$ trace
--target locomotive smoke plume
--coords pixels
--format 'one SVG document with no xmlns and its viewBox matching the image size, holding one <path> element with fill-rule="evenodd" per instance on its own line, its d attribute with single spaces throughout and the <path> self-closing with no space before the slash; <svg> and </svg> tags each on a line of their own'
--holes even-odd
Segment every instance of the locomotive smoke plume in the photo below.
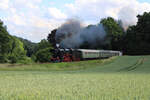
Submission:
<svg viewBox="0 0 150 100">
<path fill-rule="evenodd" d="M 92 47 L 95 44 L 99 44 L 96 42 L 100 42 L 103 41 L 104 37 L 105 37 L 106 33 L 104 30 L 104 28 L 102 24 L 94 25 L 92 25 L 88 27 L 84 27 L 82 22 L 76 19 L 69 19 L 69 20 L 59 27 L 56 33 L 56 41 L 61 44 L 59 45 L 64 48 L 77 48 L 85 42 L 89 43 Z"/>
<path fill-rule="evenodd" d="M 131 6 L 133 5 L 129 6 L 126 6 L 121 9 L 120 10 L 118 14 L 118 18 L 123 22 L 122 25 L 122 26 L 126 31 L 128 27 L 132 25 L 136 25 L 137 21 L 137 17 L 136 17 L 139 13 L 139 11 L 134 7 Z"/>
</svg>

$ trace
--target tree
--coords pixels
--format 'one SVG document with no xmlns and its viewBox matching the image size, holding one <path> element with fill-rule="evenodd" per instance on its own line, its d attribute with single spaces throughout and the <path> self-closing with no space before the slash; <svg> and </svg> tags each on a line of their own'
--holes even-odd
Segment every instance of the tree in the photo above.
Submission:
<svg viewBox="0 0 150 100">
<path fill-rule="evenodd" d="M 104 44 L 106 44 L 106 48 L 116 50 L 122 49 L 120 47 L 119 49 L 120 43 L 119 43 L 121 39 L 122 41 L 122 37 L 124 33 L 123 29 L 119 23 L 117 23 L 121 21 L 117 21 L 111 17 L 108 17 L 103 19 L 100 21 L 101 25 L 102 23 L 104 27 L 107 34 L 106 39 L 105 38 L 106 43 Z"/>
<path fill-rule="evenodd" d="M 137 25 L 129 27 L 127 31 L 126 40 L 127 41 L 126 46 L 127 48 L 126 53 L 129 54 L 150 54 L 150 44 L 149 46 L 150 42 L 150 11 L 148 14 L 146 11 L 143 15 L 139 15 L 137 16 L 138 20 Z"/>
<path fill-rule="evenodd" d="M 55 30 L 52 30 L 50 34 L 49 33 L 47 39 L 50 44 L 52 44 L 52 45 L 55 49 L 56 45 L 56 35 L 57 29 L 53 29 Z"/>
<path fill-rule="evenodd" d="M 0 19 L 0 62 L 7 62 L 7 54 L 9 53 L 10 49 L 11 47 L 12 49 L 11 43 L 12 45 L 12 39 L 7 30 L 6 26 L 4 26 L 2 21 Z"/>
<path fill-rule="evenodd" d="M 24 48 L 27 52 L 26 56 L 27 55 L 29 57 L 30 57 L 34 54 L 35 50 L 36 49 L 38 44 L 36 43 L 34 43 L 26 39 L 25 39 L 18 37 L 17 37 L 23 44 Z"/>
<path fill-rule="evenodd" d="M 137 34 L 136 35 L 136 39 L 139 45 L 138 47 L 140 48 L 139 51 L 139 52 L 146 53 L 150 54 L 150 44 L 149 46 L 150 42 L 150 11 L 149 13 L 147 12 L 146 11 L 143 15 L 139 15 L 137 16 L 138 20 L 136 28 Z"/>
<path fill-rule="evenodd" d="M 27 58 L 26 53 L 25 49 L 24 51 L 24 46 L 22 42 L 16 37 L 10 35 L 7 30 L 6 25 L 5 27 L 3 23 L 0 19 L 0 63 L 6 63 L 4 62 L 10 63 L 8 62 L 13 63 L 20 63 L 20 62 L 24 63 L 25 61 L 29 62 L 30 58 Z"/>
<path fill-rule="evenodd" d="M 105 31 L 109 34 L 107 35 L 115 36 L 119 36 L 123 34 L 123 31 L 121 27 L 118 23 L 119 22 L 115 21 L 116 20 L 111 17 L 107 17 L 109 18 L 105 18 L 100 21 L 100 23 L 104 25 Z"/>
<path fill-rule="evenodd" d="M 35 54 L 34 54 L 36 58 L 36 61 L 43 62 L 49 62 L 51 58 L 51 54 L 52 55 L 50 51 L 52 48 L 51 44 L 46 40 L 44 39 L 39 42 L 41 43 L 38 43 Z"/>
<path fill-rule="evenodd" d="M 13 42 L 12 43 L 12 48 L 11 48 L 9 53 L 8 54 L 9 56 L 8 57 L 11 63 L 16 63 L 20 61 L 20 60 L 25 58 L 26 56 L 26 51 L 24 49 L 23 44 L 18 38 L 14 37 L 12 37 Z"/>
<path fill-rule="evenodd" d="M 44 63 L 45 62 L 50 62 L 50 60 L 52 56 L 51 51 L 50 53 L 51 49 L 52 48 L 46 48 L 39 50 L 36 54 L 36 61 Z"/>
<path fill-rule="evenodd" d="M 37 51 L 43 49 L 52 47 L 50 43 L 45 39 L 44 39 L 40 41 L 37 46 Z"/>
<path fill-rule="evenodd" d="M 136 26 L 131 26 L 129 27 L 128 27 L 124 41 L 124 50 L 125 54 L 131 54 L 131 52 L 136 52 L 137 48 L 136 39 Z"/>
</svg>

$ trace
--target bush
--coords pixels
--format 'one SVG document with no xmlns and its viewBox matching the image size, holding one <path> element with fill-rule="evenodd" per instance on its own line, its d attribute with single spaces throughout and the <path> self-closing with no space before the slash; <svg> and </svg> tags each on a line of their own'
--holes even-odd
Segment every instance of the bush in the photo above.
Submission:
<svg viewBox="0 0 150 100">
<path fill-rule="evenodd" d="M 18 60 L 16 56 L 14 55 L 12 55 L 8 57 L 10 63 L 15 64 L 13 63 L 17 63 L 17 59 Z"/>
<path fill-rule="evenodd" d="M 33 54 L 31 57 L 32 61 L 36 62 L 36 56 Z"/>
<path fill-rule="evenodd" d="M 17 61 L 17 63 L 24 64 L 29 64 L 33 63 L 33 60 L 29 57 L 25 56 L 23 57 Z"/>
<path fill-rule="evenodd" d="M 50 52 L 51 48 L 45 48 L 47 49 L 42 49 L 37 52 L 36 55 L 36 61 L 38 62 L 42 62 L 42 63 L 46 62 L 50 62 L 51 56 L 52 54 Z"/>
</svg>

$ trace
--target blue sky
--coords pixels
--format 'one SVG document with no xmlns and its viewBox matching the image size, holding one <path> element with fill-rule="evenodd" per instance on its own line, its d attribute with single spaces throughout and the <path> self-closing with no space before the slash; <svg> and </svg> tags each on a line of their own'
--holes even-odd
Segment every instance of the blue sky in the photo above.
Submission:
<svg viewBox="0 0 150 100">
<path fill-rule="evenodd" d="M 141 2 L 146 2 L 150 3 L 150 0 L 137 0 Z"/>
<path fill-rule="evenodd" d="M 110 16 L 116 19 L 120 19 L 122 20 L 125 27 L 129 25 L 131 25 L 136 24 L 137 20 L 136 16 L 137 14 L 141 14 L 146 11 L 149 12 L 150 10 L 150 0 L 0 0 L 0 19 L 4 21 L 5 25 L 7 25 L 8 30 L 11 35 L 14 35 L 28 39 L 34 42 L 38 42 L 42 39 L 46 38 L 48 34 L 52 30 L 59 27 L 62 24 L 68 19 L 72 18 L 76 18 L 82 21 L 83 25 L 93 24 L 97 24 L 99 22 L 101 18 L 104 18 Z"/>
</svg>

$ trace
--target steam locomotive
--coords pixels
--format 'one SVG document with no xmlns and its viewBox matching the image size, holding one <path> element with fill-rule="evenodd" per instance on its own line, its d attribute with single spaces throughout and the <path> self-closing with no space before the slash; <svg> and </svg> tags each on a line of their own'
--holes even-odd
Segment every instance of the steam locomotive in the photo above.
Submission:
<svg viewBox="0 0 150 100">
<path fill-rule="evenodd" d="M 108 58 L 114 56 L 122 56 L 122 52 L 118 51 L 104 50 L 97 50 L 81 49 L 55 49 L 51 51 L 53 53 L 53 57 L 51 59 L 52 62 L 66 62 L 79 61 L 86 60 L 95 59 L 99 59 Z"/>
</svg>

